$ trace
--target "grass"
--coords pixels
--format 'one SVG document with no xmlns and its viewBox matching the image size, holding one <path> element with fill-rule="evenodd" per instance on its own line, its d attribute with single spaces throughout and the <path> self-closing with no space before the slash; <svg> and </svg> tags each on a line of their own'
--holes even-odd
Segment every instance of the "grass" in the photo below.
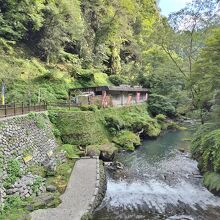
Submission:
<svg viewBox="0 0 220 220">
<path fill-rule="evenodd" d="M 65 190 L 68 183 L 68 181 L 75 163 L 75 160 L 67 160 L 66 162 L 58 165 L 57 168 L 55 176 L 48 177 L 46 181 L 47 184 L 49 185 L 53 184 L 52 185 L 56 186 L 60 194 L 64 193 Z"/>
</svg>

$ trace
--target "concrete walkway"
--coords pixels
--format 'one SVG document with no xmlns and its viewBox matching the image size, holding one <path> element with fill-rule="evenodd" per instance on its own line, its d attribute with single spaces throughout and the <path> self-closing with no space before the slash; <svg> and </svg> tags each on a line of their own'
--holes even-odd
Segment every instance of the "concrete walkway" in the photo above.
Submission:
<svg viewBox="0 0 220 220">
<path fill-rule="evenodd" d="M 32 220 L 80 220 L 81 218 L 87 211 L 90 207 L 90 204 L 94 197 L 94 193 L 96 188 L 97 181 L 97 177 L 98 159 L 81 159 L 76 162 L 67 187 L 65 193 L 61 197 L 62 203 L 56 208 L 38 210 L 31 213 Z"/>
</svg>

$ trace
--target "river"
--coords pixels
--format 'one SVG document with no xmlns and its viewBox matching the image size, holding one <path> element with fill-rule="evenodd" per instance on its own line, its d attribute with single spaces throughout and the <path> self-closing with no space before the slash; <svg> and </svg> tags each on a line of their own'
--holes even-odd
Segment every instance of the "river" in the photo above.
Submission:
<svg viewBox="0 0 220 220">
<path fill-rule="evenodd" d="M 177 149 L 182 148 L 187 149 L 190 142 L 186 140 L 191 137 L 193 132 L 190 129 L 186 131 L 167 132 L 155 140 L 150 140 L 144 141 L 142 146 L 132 153 L 123 153 L 119 154 L 117 160 L 121 162 L 125 165 L 125 170 L 118 175 L 113 175 L 109 172 L 107 176 L 107 190 L 106 195 L 102 203 L 94 213 L 93 220 L 132 220 L 136 219 L 145 220 L 150 219 L 154 220 L 161 219 L 167 220 L 171 219 L 192 220 L 215 220 L 220 219 L 220 198 L 213 195 L 202 185 L 202 180 L 197 167 L 197 162 L 190 159 L 189 153 L 182 153 Z"/>
</svg>

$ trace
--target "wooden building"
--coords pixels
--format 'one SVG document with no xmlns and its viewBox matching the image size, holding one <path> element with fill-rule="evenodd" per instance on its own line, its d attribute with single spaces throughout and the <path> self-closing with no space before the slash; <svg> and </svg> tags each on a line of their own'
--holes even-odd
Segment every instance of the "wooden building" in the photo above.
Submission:
<svg viewBox="0 0 220 220">
<path fill-rule="evenodd" d="M 127 85 L 122 85 L 120 86 L 100 86 L 96 87 L 80 88 L 74 88 L 69 90 L 69 99 L 71 103 L 79 105 L 87 105 L 94 104 L 99 105 L 103 107 L 116 106 L 122 106 L 142 103 L 148 100 L 148 90 L 144 88 L 137 86 L 132 87 Z"/>
</svg>

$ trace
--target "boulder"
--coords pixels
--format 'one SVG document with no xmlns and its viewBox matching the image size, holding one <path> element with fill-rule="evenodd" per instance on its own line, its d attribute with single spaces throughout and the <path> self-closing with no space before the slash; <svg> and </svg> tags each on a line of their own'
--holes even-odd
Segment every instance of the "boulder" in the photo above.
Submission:
<svg viewBox="0 0 220 220">
<path fill-rule="evenodd" d="M 114 144 L 110 143 L 111 144 L 104 144 L 99 146 L 100 152 L 100 159 L 104 161 L 105 162 L 109 162 L 113 161 L 116 153 L 118 149 L 116 148 Z"/>
<path fill-rule="evenodd" d="M 108 162 L 113 161 L 113 160 L 115 156 L 115 152 L 109 153 L 111 152 L 101 151 L 100 155 L 100 159 L 104 161 L 104 162 Z"/>
<path fill-rule="evenodd" d="M 95 145 L 90 145 L 86 147 L 86 156 L 92 157 L 97 156 L 98 156 L 99 158 L 100 154 L 99 146 Z"/>
<path fill-rule="evenodd" d="M 46 188 L 47 191 L 50 192 L 55 192 L 57 190 L 56 186 L 52 185 L 48 185 Z"/>
</svg>

